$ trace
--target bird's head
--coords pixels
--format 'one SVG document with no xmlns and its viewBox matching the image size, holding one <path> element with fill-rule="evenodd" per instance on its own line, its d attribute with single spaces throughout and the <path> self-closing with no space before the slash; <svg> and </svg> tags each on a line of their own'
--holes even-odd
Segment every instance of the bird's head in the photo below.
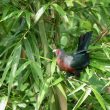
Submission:
<svg viewBox="0 0 110 110">
<path fill-rule="evenodd" d="M 63 50 L 59 49 L 54 49 L 53 51 L 56 55 L 58 57 L 63 56 L 61 55 L 65 52 Z"/>
</svg>

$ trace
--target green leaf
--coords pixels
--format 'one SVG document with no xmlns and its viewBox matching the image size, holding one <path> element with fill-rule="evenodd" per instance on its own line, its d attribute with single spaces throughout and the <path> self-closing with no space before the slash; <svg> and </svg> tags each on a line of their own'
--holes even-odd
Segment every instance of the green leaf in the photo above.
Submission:
<svg viewBox="0 0 110 110">
<path fill-rule="evenodd" d="M 35 23 L 37 23 L 40 18 L 44 13 L 49 6 L 51 4 L 47 4 L 43 6 L 42 6 L 37 12 L 35 16 Z"/>
<path fill-rule="evenodd" d="M 40 55 L 39 51 L 38 44 L 35 34 L 32 34 L 31 32 L 30 37 L 31 35 L 30 40 L 31 42 L 30 43 L 33 48 L 33 52 L 34 52 L 38 63 L 39 63 L 40 66 L 41 64 Z"/>
<path fill-rule="evenodd" d="M 30 44 L 30 43 L 27 38 L 25 40 L 24 38 L 24 43 L 26 51 L 26 54 L 29 59 L 34 61 L 35 59 L 33 53 L 32 48 Z"/>
<path fill-rule="evenodd" d="M 67 22 L 69 22 L 67 15 L 66 17 L 66 13 L 62 8 L 62 7 L 55 3 L 51 5 L 53 6 L 53 8 L 64 18 L 65 22 L 69 23 Z"/>
<path fill-rule="evenodd" d="M 17 17 L 17 18 L 24 12 L 22 11 L 15 11 L 11 13 L 0 20 L 0 22 L 2 22 L 12 17 Z"/>
<path fill-rule="evenodd" d="M 26 62 L 20 66 L 16 72 L 16 77 L 25 69 L 26 69 L 29 64 L 31 65 L 31 61 L 28 61 Z"/>
<path fill-rule="evenodd" d="M 35 80 L 36 82 L 38 77 L 39 77 L 39 78 L 42 82 L 43 84 L 43 75 L 40 65 L 36 62 L 32 62 L 30 66 L 31 66 L 31 68 L 33 71 L 33 76 Z"/>
<path fill-rule="evenodd" d="M 60 83 L 55 87 L 54 91 L 56 94 L 55 98 L 58 99 L 58 105 L 60 108 L 60 110 L 67 110 L 67 99 L 66 94 L 61 84 Z"/>
<path fill-rule="evenodd" d="M 66 3 L 68 7 L 73 7 L 73 1 L 75 0 L 65 0 Z"/>
<path fill-rule="evenodd" d="M 0 81 L 0 87 L 1 87 L 5 79 L 8 72 L 11 67 L 11 64 L 13 60 L 13 56 L 12 58 L 11 54 L 8 60 L 7 64 L 4 70 L 2 77 Z"/>
<path fill-rule="evenodd" d="M 102 46 L 104 52 L 108 59 L 110 60 L 110 54 L 106 45 L 106 44 L 103 43 Z"/>
<path fill-rule="evenodd" d="M 86 71 L 87 75 L 88 73 L 89 78 L 91 78 L 93 74 L 93 73 L 92 69 L 91 72 L 87 66 Z"/>
<path fill-rule="evenodd" d="M 103 72 L 105 72 L 109 70 L 105 67 L 108 66 L 106 62 L 102 62 L 101 60 L 92 60 L 90 64 L 91 66 L 96 68 L 102 71 Z"/>
<path fill-rule="evenodd" d="M 56 63 L 56 59 L 54 59 L 52 60 L 51 69 L 51 75 L 53 75 L 54 71 L 55 73 Z"/>
<path fill-rule="evenodd" d="M 87 20 L 81 20 L 81 24 L 80 22 L 81 28 L 83 28 L 89 30 L 91 30 L 92 26 L 91 22 Z"/>
<path fill-rule="evenodd" d="M 11 87 L 12 89 L 13 82 L 15 78 L 16 74 L 15 74 L 18 67 L 19 62 L 21 53 L 21 44 L 18 44 L 15 48 L 13 52 L 13 57 L 12 55 L 13 60 L 10 74 L 8 81 L 9 81 L 8 90 L 8 95 L 10 95 Z"/>
<path fill-rule="evenodd" d="M 97 90 L 92 87 L 91 88 L 96 98 L 100 104 L 103 109 L 103 110 L 107 110 L 106 109 L 105 103 L 103 98 Z"/>
<path fill-rule="evenodd" d="M 10 7 L 6 7 L 3 11 L 2 19 L 5 18 L 10 9 Z"/>
<path fill-rule="evenodd" d="M 54 81 L 51 85 L 52 86 L 58 85 L 58 84 L 64 80 L 62 77 L 60 77 Z"/>
<path fill-rule="evenodd" d="M 0 110 L 5 110 L 6 106 L 7 106 L 8 98 L 9 97 L 5 96 L 1 98 L 0 101 Z"/>
<path fill-rule="evenodd" d="M 68 95 L 68 96 L 72 95 L 80 90 L 85 89 L 83 88 L 87 85 L 85 83 L 83 84 L 77 88 L 69 94 Z"/>
<path fill-rule="evenodd" d="M 63 35 L 61 38 L 61 42 L 60 40 L 61 45 L 65 47 L 67 44 L 68 40 L 67 36 Z"/>
<path fill-rule="evenodd" d="M 44 82 L 46 83 L 42 83 L 42 85 L 40 89 L 39 94 L 37 100 L 37 104 L 36 105 L 38 110 L 39 110 L 40 107 L 42 102 L 45 97 L 45 96 L 47 93 L 49 89 L 48 89 L 51 81 L 52 81 L 53 78 L 52 77 L 48 79 Z"/>
<path fill-rule="evenodd" d="M 26 15 L 26 20 L 29 30 L 30 28 L 30 24 L 31 20 L 30 22 L 31 13 L 26 11 L 25 13 Z"/>
<path fill-rule="evenodd" d="M 80 106 L 90 94 L 91 93 L 91 89 L 89 88 L 87 88 L 78 101 L 72 110 L 77 110 Z"/>
<path fill-rule="evenodd" d="M 66 93 L 65 92 L 61 84 L 59 83 L 57 86 L 57 87 L 61 92 L 66 99 L 67 99 Z"/>
<path fill-rule="evenodd" d="M 27 83 L 23 83 L 25 84 L 21 84 L 20 89 L 21 91 L 25 91 L 25 89 L 30 85 Z"/>
<path fill-rule="evenodd" d="M 53 93 L 51 93 L 50 96 L 50 102 L 49 100 L 50 106 L 49 104 L 50 108 L 49 110 L 58 110 L 59 109 L 57 105 L 57 100 L 56 102 L 55 97 Z"/>
</svg>

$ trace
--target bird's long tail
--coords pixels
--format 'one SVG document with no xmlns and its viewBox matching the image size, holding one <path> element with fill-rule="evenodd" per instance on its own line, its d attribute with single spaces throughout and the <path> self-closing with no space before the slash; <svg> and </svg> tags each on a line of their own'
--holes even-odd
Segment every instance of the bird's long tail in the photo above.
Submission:
<svg viewBox="0 0 110 110">
<path fill-rule="evenodd" d="M 79 40 L 78 47 L 77 51 L 87 50 L 90 43 L 91 38 L 92 34 L 92 31 L 85 33 L 84 35 L 80 36 Z"/>
</svg>

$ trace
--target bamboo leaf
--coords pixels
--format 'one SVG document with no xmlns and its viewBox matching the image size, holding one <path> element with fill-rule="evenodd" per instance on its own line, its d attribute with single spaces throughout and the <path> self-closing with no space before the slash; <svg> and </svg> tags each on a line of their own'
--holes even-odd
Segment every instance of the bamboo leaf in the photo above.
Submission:
<svg viewBox="0 0 110 110">
<path fill-rule="evenodd" d="M 37 60 L 39 64 L 40 65 L 41 65 L 40 56 L 38 45 L 38 43 L 35 35 L 33 34 L 29 35 L 31 36 L 30 40 L 33 42 L 30 42 L 32 47 L 33 47 L 33 50 L 35 54 Z"/>
<path fill-rule="evenodd" d="M 11 64 L 13 60 L 13 57 L 11 55 L 8 60 L 7 64 L 4 70 L 2 77 L 0 81 L 0 87 L 1 87 L 5 79 L 8 72 L 11 67 Z"/>
<path fill-rule="evenodd" d="M 26 49 L 26 53 L 28 54 L 26 54 L 29 59 L 34 61 L 35 60 L 34 57 L 32 49 L 30 44 L 28 40 L 29 39 L 24 39 L 24 44 Z"/>
<path fill-rule="evenodd" d="M 77 110 L 80 106 L 90 94 L 91 93 L 91 89 L 89 88 L 87 88 L 78 101 L 72 110 Z"/>
<path fill-rule="evenodd" d="M 49 85 L 50 85 L 50 81 L 51 82 L 53 78 L 52 77 L 48 79 L 44 82 L 46 83 L 43 83 L 39 93 L 36 106 L 37 106 L 37 109 L 39 109 L 43 100 L 44 99 L 46 94 L 47 94 Z"/>
<path fill-rule="evenodd" d="M 105 103 L 103 98 L 97 90 L 92 87 L 91 88 L 96 98 L 100 104 L 103 109 L 103 110 L 107 110 L 106 109 Z"/>
<path fill-rule="evenodd" d="M 51 85 L 52 86 L 54 86 L 58 84 L 64 80 L 62 77 L 60 77 L 54 81 Z"/>
<path fill-rule="evenodd" d="M 67 15 L 66 17 L 66 13 L 62 8 L 62 7 L 55 3 L 51 5 L 53 6 L 53 8 L 64 18 L 65 22 L 69 22 Z"/>
<path fill-rule="evenodd" d="M 25 13 L 26 15 L 26 20 L 29 30 L 30 28 L 30 24 L 31 20 L 30 22 L 31 13 L 26 11 Z"/>
<path fill-rule="evenodd" d="M 51 69 L 51 73 L 53 76 L 54 71 L 55 73 L 56 63 L 56 59 L 54 59 L 52 60 Z"/>
<path fill-rule="evenodd" d="M 80 90 L 81 90 L 87 85 L 85 83 L 83 84 L 77 88 L 69 94 L 68 95 L 68 96 L 72 95 Z"/>
<path fill-rule="evenodd" d="M 15 74 L 18 67 L 19 62 L 21 53 L 21 45 L 19 43 L 15 48 L 13 52 L 13 57 L 12 55 L 13 60 L 10 74 L 8 81 L 9 81 L 8 90 L 8 95 L 10 95 L 11 87 L 12 89 L 13 82 L 15 78 L 16 74 Z"/>
<path fill-rule="evenodd" d="M 51 93 L 50 98 L 50 102 L 49 100 L 50 105 L 48 106 L 50 106 L 50 110 L 59 110 L 59 109 L 56 103 L 57 101 L 56 102 L 55 97 L 53 93 Z"/>
<path fill-rule="evenodd" d="M 2 19 L 5 18 L 10 9 L 10 7 L 6 7 L 3 12 Z"/>
<path fill-rule="evenodd" d="M 2 22 L 14 16 L 18 18 L 23 12 L 24 11 L 15 11 L 13 12 L 8 15 L 7 15 L 0 20 L 0 22 Z"/>
<path fill-rule="evenodd" d="M 40 18 L 44 13 L 49 6 L 51 4 L 46 4 L 40 8 L 37 12 L 35 16 L 35 23 L 37 23 Z"/>
<path fill-rule="evenodd" d="M 40 65 L 36 62 L 32 62 L 31 65 L 31 69 L 32 69 L 34 73 L 33 72 L 33 76 L 35 80 L 36 82 L 37 80 L 38 76 L 41 81 L 43 84 L 43 76 L 42 71 Z"/>
<path fill-rule="evenodd" d="M 61 84 L 59 83 L 56 87 L 55 89 L 57 90 L 55 90 L 58 98 L 59 105 L 61 109 L 62 110 L 67 110 L 67 99 L 66 94 Z"/>
<path fill-rule="evenodd" d="M 5 96 L 1 98 L 0 103 L 0 110 L 5 110 L 8 100 L 8 98 L 9 97 Z"/>
<path fill-rule="evenodd" d="M 29 64 L 31 64 L 31 61 L 28 61 L 26 62 L 20 66 L 16 72 L 16 77 L 25 69 L 26 69 Z"/>
</svg>

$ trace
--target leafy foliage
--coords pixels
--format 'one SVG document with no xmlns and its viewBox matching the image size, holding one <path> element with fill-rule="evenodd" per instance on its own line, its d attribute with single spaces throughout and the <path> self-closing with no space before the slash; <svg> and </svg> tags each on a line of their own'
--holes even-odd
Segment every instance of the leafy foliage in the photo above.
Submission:
<svg viewBox="0 0 110 110">
<path fill-rule="evenodd" d="M 98 0 L 100 1 L 92 0 L 54 0 L 56 1 L 42 0 L 39 1 L 35 0 L 1 0 L 0 3 L 0 74 L 0 110 L 39 110 L 90 110 L 109 110 L 110 108 L 110 57 L 110 34 L 109 30 L 110 28 L 110 14 L 109 16 L 110 8 L 110 0 Z M 66 77 L 65 72 L 60 72 L 56 65 L 56 61 L 52 52 L 52 49 L 57 48 L 61 48 L 68 52 L 71 52 L 76 49 L 78 37 L 82 34 L 91 30 L 93 31 L 93 36 L 89 50 L 91 61 L 89 66 L 81 73 L 81 77 L 79 79 L 75 78 L 70 79 Z"/>
</svg>

